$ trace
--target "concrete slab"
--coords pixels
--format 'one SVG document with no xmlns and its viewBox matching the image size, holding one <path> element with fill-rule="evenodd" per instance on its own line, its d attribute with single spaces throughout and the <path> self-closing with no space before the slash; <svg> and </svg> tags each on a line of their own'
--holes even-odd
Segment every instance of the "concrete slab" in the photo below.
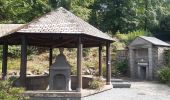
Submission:
<svg viewBox="0 0 170 100">
<path fill-rule="evenodd" d="M 70 92 L 66 91 L 67 92 L 63 91 L 58 91 L 52 90 L 44 91 L 46 90 L 31 91 L 26 91 L 24 94 L 24 96 L 26 96 L 30 97 L 30 100 L 82 100 L 83 97 L 87 97 L 92 95 L 100 93 L 104 93 L 104 92 L 113 88 L 112 85 L 105 85 L 104 87 L 99 90 L 84 89 L 80 92 L 74 91 L 68 91 Z"/>
</svg>

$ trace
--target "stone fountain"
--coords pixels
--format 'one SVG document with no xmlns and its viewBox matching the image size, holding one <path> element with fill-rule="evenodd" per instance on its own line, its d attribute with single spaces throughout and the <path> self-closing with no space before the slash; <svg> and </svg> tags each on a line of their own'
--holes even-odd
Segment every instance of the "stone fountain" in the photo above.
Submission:
<svg viewBox="0 0 170 100">
<path fill-rule="evenodd" d="M 70 70 L 71 72 L 70 67 L 71 69 L 70 65 L 67 60 L 65 55 L 63 53 L 64 49 L 62 48 L 59 49 L 60 53 L 56 58 L 55 63 L 54 63 L 50 66 L 50 70 L 49 85 L 49 90 L 55 90 L 66 91 L 70 91 L 71 89 L 71 83 L 70 72 L 71 74 Z"/>
</svg>

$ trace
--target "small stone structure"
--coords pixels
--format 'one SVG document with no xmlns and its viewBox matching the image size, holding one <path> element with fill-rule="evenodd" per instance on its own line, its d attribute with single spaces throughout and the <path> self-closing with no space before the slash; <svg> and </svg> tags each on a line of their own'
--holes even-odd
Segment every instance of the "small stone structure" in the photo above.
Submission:
<svg viewBox="0 0 170 100">
<path fill-rule="evenodd" d="M 54 64 L 53 63 L 51 67 L 50 65 L 50 72 L 49 85 L 49 89 L 52 90 L 63 90 L 67 91 L 71 90 L 71 83 L 70 72 L 71 72 L 70 68 L 71 68 L 69 63 L 68 63 L 64 54 L 63 55 L 63 50 L 65 49 L 61 48 L 58 50 L 60 50 L 60 54 L 56 57 L 56 60 Z"/>
<path fill-rule="evenodd" d="M 130 74 L 132 78 L 136 78 L 143 79 L 152 80 L 157 78 L 156 72 L 160 67 L 164 65 L 164 56 L 163 58 L 164 50 L 166 50 L 170 46 L 169 44 L 158 39 L 153 37 L 140 36 L 133 41 L 132 42 L 129 46 L 129 56 L 130 70 Z"/>
</svg>

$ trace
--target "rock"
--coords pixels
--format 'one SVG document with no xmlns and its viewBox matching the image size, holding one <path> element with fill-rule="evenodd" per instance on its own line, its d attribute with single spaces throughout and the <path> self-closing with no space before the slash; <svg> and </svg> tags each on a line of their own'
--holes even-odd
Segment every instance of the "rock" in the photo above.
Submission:
<svg viewBox="0 0 170 100">
<path fill-rule="evenodd" d="M 34 75 L 32 72 L 28 71 L 27 74 L 28 75 L 32 76 L 33 75 Z"/>
<path fill-rule="evenodd" d="M 48 72 L 47 70 L 43 72 L 43 75 L 49 75 L 49 70 Z"/>
</svg>

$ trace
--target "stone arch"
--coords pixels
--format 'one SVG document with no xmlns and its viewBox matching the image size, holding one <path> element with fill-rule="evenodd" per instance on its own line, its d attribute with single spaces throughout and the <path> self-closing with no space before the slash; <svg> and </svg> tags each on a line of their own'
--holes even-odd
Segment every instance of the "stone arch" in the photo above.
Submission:
<svg viewBox="0 0 170 100">
<path fill-rule="evenodd" d="M 56 74 L 54 77 L 53 82 L 53 86 L 54 90 L 66 90 L 66 79 L 65 75 L 61 74 Z"/>
</svg>

